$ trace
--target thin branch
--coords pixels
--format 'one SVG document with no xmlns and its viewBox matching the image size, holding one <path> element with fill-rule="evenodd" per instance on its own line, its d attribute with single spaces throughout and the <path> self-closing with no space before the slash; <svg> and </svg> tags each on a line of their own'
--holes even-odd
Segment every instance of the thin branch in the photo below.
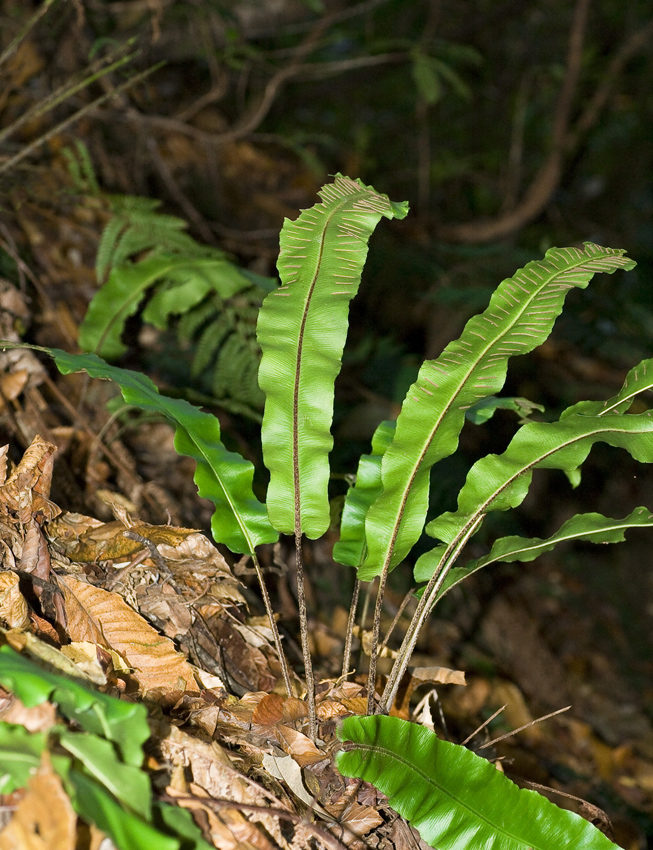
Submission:
<svg viewBox="0 0 653 850">
<path fill-rule="evenodd" d="M 208 146 L 215 147 L 254 135 L 257 139 L 270 134 L 256 134 L 256 129 L 268 113 L 279 90 L 291 77 L 305 79 L 321 79 L 356 69 L 394 62 L 405 61 L 407 54 L 403 52 L 367 57 L 362 57 L 325 63 L 312 63 L 299 65 L 295 70 L 282 80 L 277 79 L 277 75 L 267 84 L 274 83 L 268 92 L 268 97 L 261 101 L 255 115 L 243 120 L 237 127 L 224 133 L 211 133 L 188 124 L 182 119 L 186 113 L 173 117 L 140 113 L 132 109 L 130 117 L 118 112 L 107 116 L 107 120 L 124 122 L 132 120 L 137 116 L 139 121 L 152 128 L 177 132 Z M 280 144 L 288 144 L 280 137 L 275 137 Z"/>
<path fill-rule="evenodd" d="M 356 578 L 354 584 L 347 625 L 343 653 L 342 671 L 341 675 L 343 679 L 347 678 L 350 672 L 351 654 L 353 635 L 353 631 L 358 603 L 361 581 Z"/>
<path fill-rule="evenodd" d="M 288 697 L 292 697 L 293 693 L 288 663 L 282 645 L 278 627 L 275 618 L 270 598 L 261 568 L 257 556 L 253 553 L 252 558 L 268 618 L 272 632 L 280 663 L 282 669 L 282 673 Z"/>
<path fill-rule="evenodd" d="M 0 66 L 8 60 L 16 51 L 25 38 L 40 19 L 57 0 L 45 0 L 42 4 L 28 20 L 24 26 L 10 42 L 0 55 Z"/>
<path fill-rule="evenodd" d="M 644 48 L 653 35 L 653 18 L 642 27 L 631 34 L 621 45 L 611 60 L 605 73 L 599 85 L 585 107 L 576 123 L 570 136 L 570 145 L 577 146 L 581 137 L 589 131 L 597 121 L 601 112 L 605 107 L 617 80 L 628 62 L 640 51 Z"/>
<path fill-rule="evenodd" d="M 510 732 L 493 739 L 481 745 L 478 749 L 480 750 L 493 745 L 522 731 L 536 724 L 567 711 L 572 707 L 570 705 L 562 708 L 527 723 Z"/>
<path fill-rule="evenodd" d="M 201 797 L 194 795 L 173 796 L 163 794 L 159 799 L 177 806 L 186 799 L 197 804 L 218 810 L 223 809 L 235 809 L 243 813 L 260 814 L 276 817 L 283 820 L 288 820 L 295 824 L 300 824 L 310 832 L 314 838 L 333 850 L 347 850 L 347 848 L 332 835 L 298 815 L 285 809 L 274 808 L 212 797 Z"/>
<path fill-rule="evenodd" d="M 26 123 L 45 114 L 97 80 L 122 66 L 133 59 L 136 54 L 127 54 L 114 60 L 116 53 L 112 55 L 94 63 L 84 71 L 88 75 L 79 80 L 80 75 L 75 75 L 63 85 L 48 95 L 22 114 L 11 124 L 0 131 L 0 143 Z M 117 55 L 124 51 L 118 50 Z"/>
<path fill-rule="evenodd" d="M 197 232 L 206 243 L 215 245 L 216 241 L 210 228 L 197 209 L 179 186 L 166 162 L 160 153 L 156 141 L 150 137 L 146 141 L 146 145 L 157 170 L 174 201 L 178 204 L 187 219 L 194 224 Z"/>
<path fill-rule="evenodd" d="M 465 746 L 490 723 L 502 712 L 504 711 L 508 704 L 504 704 L 501 708 L 498 709 L 489 717 L 473 732 L 463 741 L 461 742 L 461 746 Z"/>
<path fill-rule="evenodd" d="M 160 65 L 156 65 L 136 75 L 114 89 L 106 93 L 76 112 L 44 134 L 20 150 L 17 154 L 0 164 L 0 174 L 7 172 L 17 164 L 30 155 L 44 143 L 92 111 L 115 95 L 140 82 L 160 67 Z"/>
<path fill-rule="evenodd" d="M 475 221 L 469 223 L 445 226 L 438 229 L 437 237 L 447 240 L 462 242 L 486 242 L 503 238 L 533 219 L 543 211 L 559 183 L 564 156 L 567 146 L 571 110 L 580 75 L 583 45 L 586 29 L 590 0 L 577 0 L 570 31 L 565 74 L 554 114 L 549 155 L 534 177 L 521 202 L 510 211 L 494 219 Z"/>
</svg>

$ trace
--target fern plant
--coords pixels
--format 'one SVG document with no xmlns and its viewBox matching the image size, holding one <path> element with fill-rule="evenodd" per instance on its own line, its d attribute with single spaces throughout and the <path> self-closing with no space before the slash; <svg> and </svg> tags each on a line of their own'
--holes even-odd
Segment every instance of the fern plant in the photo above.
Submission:
<svg viewBox="0 0 653 850">
<path fill-rule="evenodd" d="M 653 516 L 644 506 L 617 520 L 595 514 L 579 514 L 546 540 L 510 537 L 498 540 L 486 556 L 468 561 L 464 549 L 491 512 L 512 510 L 522 504 L 536 469 L 563 469 L 573 486 L 580 481 L 580 467 L 597 441 L 620 447 L 645 464 L 653 461 L 653 415 L 629 412 L 634 400 L 653 387 L 653 360 L 642 362 L 629 373 L 619 394 L 605 402 L 582 401 L 565 411 L 557 422 L 524 421 L 503 454 L 483 457 L 471 469 L 458 497 L 458 507 L 426 524 L 430 470 L 457 449 L 459 434 L 470 409 L 476 421 L 487 420 L 497 405 L 532 411 L 521 399 L 496 399 L 504 384 L 509 358 L 531 351 L 547 338 L 570 290 L 585 288 L 595 274 L 634 267 L 623 251 L 586 243 L 584 248 L 553 248 L 500 284 L 485 311 L 469 321 L 462 333 L 437 359 L 425 362 L 408 392 L 396 422 L 381 423 L 373 438 L 371 453 L 361 458 L 355 482 L 346 497 L 334 559 L 355 569 L 361 581 L 378 580 L 368 692 L 368 715 L 389 712 L 422 626 L 441 596 L 468 574 L 497 561 L 526 561 L 566 540 L 619 542 L 628 528 L 653 525 Z M 182 400 L 165 399 L 146 377 L 108 364 L 94 354 L 75 355 L 49 349 L 62 373 L 85 370 L 92 376 L 115 380 L 126 402 L 164 415 L 175 425 L 175 449 L 197 460 L 195 479 L 200 493 L 216 504 L 211 528 L 216 541 L 253 558 L 275 637 L 289 696 L 292 692 L 288 671 L 256 553 L 258 545 L 275 541 L 280 533 L 294 535 L 310 736 L 317 740 L 318 730 L 303 581 L 302 537 L 322 537 L 330 523 L 329 487 L 334 389 L 346 336 L 349 302 L 357 291 L 371 233 L 381 218 L 404 218 L 408 209 L 360 182 L 339 175 L 320 192 L 321 202 L 283 226 L 278 266 L 282 283 L 265 298 L 258 319 L 258 341 L 263 352 L 258 380 L 266 399 L 262 435 L 263 458 L 271 476 L 265 505 L 252 492 L 253 465 L 221 444 L 218 420 Z M 419 736 L 401 733 L 393 746 L 382 718 L 372 716 L 343 726 L 342 739 L 360 742 L 367 735 L 362 757 L 340 759 L 342 770 L 382 785 L 382 775 L 393 781 L 390 800 L 420 827 L 446 812 L 453 831 L 425 830 L 425 838 L 446 847 L 486 846 L 495 848 L 553 850 L 563 846 L 604 849 L 613 845 L 589 825 L 570 826 L 569 815 L 554 808 L 537 821 L 551 826 L 540 833 L 512 828 L 513 793 L 494 781 L 486 802 L 474 784 L 467 788 L 451 764 L 466 765 L 466 751 L 459 746 L 435 760 L 427 782 L 421 769 Z M 425 531 L 436 545 L 418 559 L 414 575 L 422 585 L 419 603 L 382 694 L 376 695 L 376 660 L 382 599 L 388 574 L 402 562 Z M 137 265 L 152 269 L 151 281 L 164 264 L 179 293 L 195 291 L 176 275 L 175 256 L 154 253 Z M 422 783 L 423 803 L 418 812 L 409 804 L 413 779 Z M 133 265 L 113 280 L 142 280 L 143 270 Z M 103 345 L 116 345 L 115 322 L 99 333 Z M 198 258 L 198 268 L 215 270 L 216 258 Z M 99 300 L 86 326 L 99 325 Z M 530 801 L 519 818 L 546 804 Z M 125 312 L 132 306 L 131 290 L 124 285 Z"/>
<path fill-rule="evenodd" d="M 140 310 L 143 321 L 162 331 L 175 327 L 179 346 L 192 352 L 189 374 L 195 392 L 234 412 L 259 420 L 264 400 L 256 378 L 261 354 L 256 338 L 256 318 L 263 298 L 275 285 L 272 280 L 236 266 L 223 251 L 197 243 L 186 231 L 184 220 L 159 212 L 160 201 L 136 196 L 107 195 L 111 217 L 102 234 L 97 254 L 95 272 L 100 288 L 92 300 L 80 328 L 79 343 L 84 350 L 96 353 L 109 360 L 115 360 L 128 351 L 123 339 L 127 320 Z M 81 142 L 65 151 L 73 182 L 87 195 L 98 196 L 102 194 L 86 147 Z"/>
</svg>

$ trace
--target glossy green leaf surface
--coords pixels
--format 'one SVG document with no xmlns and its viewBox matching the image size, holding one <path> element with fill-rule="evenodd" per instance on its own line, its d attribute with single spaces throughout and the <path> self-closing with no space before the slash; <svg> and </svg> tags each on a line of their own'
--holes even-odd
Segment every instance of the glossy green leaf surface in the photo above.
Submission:
<svg viewBox="0 0 653 850">
<path fill-rule="evenodd" d="M 38 768 L 42 753 L 46 745 L 46 734 L 41 732 L 29 732 L 24 726 L 0 721 L 0 794 L 8 794 L 17 789 L 25 787 L 28 783 L 31 776 Z"/>
<path fill-rule="evenodd" d="M 480 558 L 470 561 L 463 567 L 455 567 L 449 571 L 440 591 L 440 596 L 471 574 L 484 567 L 499 562 L 528 562 L 551 550 L 560 543 L 575 541 L 583 541 L 595 543 L 616 543 L 625 541 L 625 532 L 632 527 L 653 527 L 653 514 L 645 507 L 638 507 L 623 519 L 613 519 L 597 513 L 578 514 L 564 523 L 556 533 L 546 539 L 509 536 L 496 540 L 488 554 Z M 427 581 L 432 575 L 432 564 L 439 560 L 436 554 L 427 553 L 431 556 L 417 562 L 414 573 L 416 581 Z M 438 549 L 440 556 L 446 547 L 442 546 Z"/>
<path fill-rule="evenodd" d="M 29 708 L 51 700 L 56 703 L 61 714 L 77 723 L 86 731 L 103 736 L 116 744 L 125 763 L 138 767 L 143 761 L 142 745 L 150 737 L 146 707 L 142 704 L 125 702 L 93 690 L 78 682 L 42 668 L 7 646 L 0 647 L 0 684 L 16 696 Z"/>
<path fill-rule="evenodd" d="M 62 747 L 81 762 L 89 773 L 93 776 L 124 805 L 147 820 L 151 817 L 151 790 L 149 775 L 136 766 L 124 763 L 118 758 L 115 748 L 109 740 L 87 733 L 76 732 L 63 728 L 58 731 L 57 738 Z"/>
<path fill-rule="evenodd" d="M 586 243 L 585 248 L 550 249 L 543 260 L 530 263 L 498 287 L 485 311 L 468 322 L 460 338 L 448 345 L 438 359 L 423 363 L 416 381 L 409 390 L 398 419 L 395 436 L 384 456 L 382 464 L 383 492 L 368 511 L 366 522 L 368 555 L 358 577 L 368 581 L 383 571 L 384 567 L 394 568 L 406 555 L 422 533 L 427 507 L 430 468 L 438 461 L 456 450 L 466 411 L 480 400 L 498 392 L 504 384 L 509 357 L 529 352 L 547 338 L 563 306 L 565 296 L 571 288 L 585 288 L 595 273 L 632 268 L 635 264 L 620 251 Z"/>
<path fill-rule="evenodd" d="M 127 403 L 165 416 L 176 428 L 174 442 L 177 452 L 195 459 L 197 465 L 194 478 L 200 496 L 210 499 L 216 508 L 212 518 L 212 533 L 216 542 L 225 544 L 235 553 L 253 553 L 258 544 L 274 542 L 279 536 L 269 523 L 265 506 L 255 498 L 252 488 L 254 466 L 238 454 L 228 451 L 221 442 L 219 422 L 215 416 L 205 413 L 182 399 L 172 399 L 162 396 L 153 382 L 142 374 L 109 365 L 93 354 L 74 355 L 55 349 L 42 349 L 50 353 L 63 374 L 83 370 L 93 377 L 113 380 L 120 388 L 122 396 Z"/>
<path fill-rule="evenodd" d="M 66 788 L 76 811 L 86 820 L 92 822 L 108 835 L 119 850 L 179 850 L 183 845 L 180 839 L 166 834 L 154 826 L 150 822 L 122 806 L 101 784 L 81 770 L 71 769 L 64 779 Z"/>
<path fill-rule="evenodd" d="M 259 384 L 266 396 L 262 433 L 264 462 L 271 473 L 267 500 L 271 524 L 279 531 L 293 534 L 297 529 L 314 539 L 324 534 L 329 526 L 328 480 L 330 475 L 328 456 L 334 442 L 330 431 L 333 414 L 334 382 L 341 368 L 341 359 L 347 331 L 349 303 L 357 291 L 371 233 L 381 218 L 403 218 L 407 213 L 407 204 L 397 204 L 358 181 L 337 174 L 334 183 L 325 185 L 319 193 L 322 202 L 305 211 L 294 221 L 285 221 L 280 240 L 281 246 L 278 264 L 282 284 L 265 298 L 258 318 L 257 335 L 263 354 L 259 372 Z"/>
<path fill-rule="evenodd" d="M 333 547 L 333 557 L 337 562 L 357 568 L 362 564 L 366 553 L 365 532 L 365 518 L 367 510 L 382 490 L 381 469 L 382 458 L 394 435 L 395 421 L 385 421 L 378 426 L 372 438 L 372 453 L 360 456 L 355 483 L 347 492 L 342 513 L 339 540 Z"/>
<path fill-rule="evenodd" d="M 422 577 L 430 578 L 449 552 L 455 548 L 489 511 L 504 511 L 519 505 L 527 495 L 534 469 L 543 468 L 573 471 L 583 463 L 595 441 L 626 449 L 636 460 L 647 463 L 653 462 L 653 416 L 647 412 L 636 415 L 607 414 L 603 416 L 572 414 L 555 423 L 530 423 L 520 429 L 502 455 L 489 455 L 479 460 L 471 469 L 459 494 L 457 511 L 445 513 L 428 524 L 427 533 L 449 545 L 429 552 L 419 558 L 416 567 Z"/>
<path fill-rule="evenodd" d="M 428 844 L 441 850 L 585 850 L 614 850 L 618 848 L 590 823 L 579 816 L 559 808 L 534 791 L 522 790 L 489 762 L 461 746 L 440 740 L 434 733 L 424 727 L 397 718 L 377 715 L 368 717 L 348 717 L 341 723 L 338 733 L 340 740 L 354 743 L 354 749 L 338 753 L 336 761 L 340 773 L 370 782 L 388 797 L 389 805 L 412 824 Z"/>
</svg>

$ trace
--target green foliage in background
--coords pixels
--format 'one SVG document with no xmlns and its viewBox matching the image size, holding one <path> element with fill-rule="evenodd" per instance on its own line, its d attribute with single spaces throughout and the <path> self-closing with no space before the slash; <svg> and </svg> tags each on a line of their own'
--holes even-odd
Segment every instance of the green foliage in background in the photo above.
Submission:
<svg viewBox="0 0 653 850">
<path fill-rule="evenodd" d="M 259 419 L 264 397 L 256 383 L 261 351 L 256 340 L 256 318 L 263 298 L 275 285 L 275 281 L 236 266 L 223 251 L 199 243 L 188 234 L 184 220 L 159 212 L 160 201 L 141 197 L 106 195 L 112 214 L 102 234 L 97 254 L 95 270 L 100 288 L 93 298 L 80 328 L 79 343 L 84 350 L 95 353 L 108 360 L 116 360 L 129 350 L 124 340 L 126 322 L 139 312 L 141 320 L 162 332 L 175 326 L 180 348 L 191 349 L 190 378 L 200 391 L 231 411 Z M 80 141 L 66 151 L 69 168 L 79 189 L 92 195 L 101 195 L 87 149 Z"/>
</svg>

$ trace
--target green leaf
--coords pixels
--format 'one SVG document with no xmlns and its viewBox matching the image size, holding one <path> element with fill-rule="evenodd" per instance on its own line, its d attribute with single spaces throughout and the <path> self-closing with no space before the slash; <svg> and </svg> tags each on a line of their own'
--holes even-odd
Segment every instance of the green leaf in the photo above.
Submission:
<svg viewBox="0 0 653 850">
<path fill-rule="evenodd" d="M 228 451 L 221 442 L 219 422 L 216 417 L 203 412 L 182 399 L 171 399 L 160 395 L 157 386 L 145 375 L 109 365 L 94 354 L 72 355 L 57 349 L 40 349 L 50 354 L 63 374 L 84 370 L 92 377 L 109 379 L 118 384 L 125 402 L 134 406 L 163 415 L 175 425 L 176 431 L 174 441 L 175 448 L 179 453 L 193 458 L 197 463 L 194 478 L 200 496 L 210 499 L 216 508 L 212 518 L 212 533 L 216 542 L 225 544 L 235 553 L 254 553 L 256 545 L 277 541 L 278 535 L 270 525 L 265 508 L 255 497 L 252 488 L 254 466 L 238 454 Z"/>
<path fill-rule="evenodd" d="M 182 841 L 155 828 L 151 823 L 125 808 L 104 788 L 96 780 L 79 770 L 72 768 L 66 776 L 62 777 L 74 808 L 83 819 L 93 823 L 109 836 L 119 850 L 181 850 Z"/>
<path fill-rule="evenodd" d="M 29 708 L 51 700 L 56 703 L 61 714 L 69 719 L 74 720 L 86 731 L 103 736 L 117 745 L 124 762 L 139 767 L 143 759 L 142 745 L 150 736 L 145 705 L 125 702 L 86 687 L 78 682 L 43 669 L 7 646 L 0 649 L 0 684 L 7 690 L 14 694 Z"/>
<path fill-rule="evenodd" d="M 426 532 L 447 544 L 423 555 L 417 560 L 416 568 L 422 578 L 430 578 L 452 551 L 479 527 L 479 523 L 489 511 L 503 511 L 519 506 L 527 494 L 534 468 L 560 469 L 565 472 L 573 471 L 583 463 L 595 442 L 601 441 L 625 449 L 638 461 L 653 462 L 653 417 L 650 412 L 637 415 L 607 414 L 603 416 L 572 414 L 555 423 L 530 423 L 520 429 L 502 455 L 489 455 L 479 460 L 471 469 L 459 494 L 457 511 L 444 513 L 427 525 Z"/>
<path fill-rule="evenodd" d="M 398 418 L 395 436 L 382 461 L 383 492 L 369 510 L 366 518 L 367 556 L 358 578 L 369 580 L 398 564 L 410 550 L 421 534 L 428 504 L 429 473 L 433 464 L 456 451 L 466 411 L 474 404 L 500 390 L 504 383 L 509 357 L 530 351 L 545 340 L 562 308 L 566 292 L 575 287 L 584 288 L 596 272 L 612 272 L 618 268 L 631 269 L 634 265 L 623 252 L 586 243 L 585 248 L 549 249 L 543 261 L 533 261 L 497 288 L 486 311 L 470 320 L 459 339 L 449 344 L 438 359 L 424 363 L 405 400 Z"/>
<path fill-rule="evenodd" d="M 129 263 L 113 268 L 105 285 L 96 293 L 80 326 L 79 346 L 88 351 L 94 351 L 106 358 L 116 359 L 128 350 L 121 338 L 127 318 L 135 314 L 144 297 L 146 290 L 158 280 L 167 279 L 183 283 L 192 278 L 197 278 L 209 288 L 213 288 L 226 298 L 249 285 L 249 281 L 228 261 L 222 257 L 198 257 L 194 259 L 178 254 L 154 254 L 137 263 Z"/>
<path fill-rule="evenodd" d="M 142 817 L 149 820 L 151 816 L 151 790 L 148 774 L 136 766 L 123 763 L 118 757 L 111 742 L 95 735 L 75 732 L 62 728 L 56 733 L 59 743 L 82 763 L 89 773 L 94 777 L 123 804 Z"/>
<path fill-rule="evenodd" d="M 586 850 L 614 850 L 618 848 L 590 823 L 579 816 L 558 807 L 534 791 L 522 790 L 489 762 L 461 746 L 440 740 L 431 730 L 398 718 L 384 716 L 354 717 L 345 718 L 338 730 L 339 740 L 353 742 L 354 749 L 338 753 L 336 762 L 341 774 L 370 782 L 386 795 L 390 806 L 413 825 L 428 844 L 441 850 Z"/>
<path fill-rule="evenodd" d="M 568 408 L 561 414 L 561 418 L 574 414 L 604 415 L 608 413 L 624 413 L 628 411 L 636 397 L 643 392 L 653 390 L 653 358 L 642 361 L 629 371 L 619 393 L 605 401 L 581 401 Z"/>
<path fill-rule="evenodd" d="M 465 414 L 467 419 L 475 424 L 482 424 L 490 420 L 498 409 L 504 409 L 516 412 L 520 418 L 520 422 L 525 423 L 536 409 L 542 413 L 546 409 L 541 405 L 532 402 L 527 399 L 519 397 L 501 397 L 491 396 L 481 400 L 468 409 Z"/>
<path fill-rule="evenodd" d="M 347 492 L 342 513 L 339 540 L 333 547 L 333 557 L 337 562 L 357 568 L 362 564 L 366 552 L 365 533 L 365 515 L 370 506 L 382 490 L 381 471 L 382 458 L 394 435 L 395 421 L 384 421 L 377 428 L 372 438 L 372 452 L 360 457 L 355 483 Z"/>
<path fill-rule="evenodd" d="M 583 541 L 595 543 L 616 543 L 625 541 L 625 531 L 634 527 L 653 527 L 653 515 L 646 507 L 639 507 L 622 519 L 613 519 L 597 513 L 578 514 L 564 523 L 556 533 L 546 539 L 513 536 L 497 539 L 487 555 L 469 562 L 463 567 L 456 567 L 450 570 L 442 585 L 438 598 L 469 575 L 484 567 L 496 562 L 528 562 L 551 550 L 559 543 L 574 541 Z M 429 557 L 417 561 L 414 574 L 417 581 L 427 581 L 433 573 L 432 563 L 439 560 L 437 556 L 428 552 Z M 439 547 L 440 556 L 446 547 Z"/>
<path fill-rule="evenodd" d="M 0 722 L 0 794 L 8 794 L 17 789 L 25 787 L 28 783 L 33 773 L 38 769 L 43 751 L 46 745 L 46 734 L 39 732 L 30 732 L 23 726 Z"/>
<path fill-rule="evenodd" d="M 284 223 L 278 264 L 282 285 L 266 297 L 260 311 L 256 333 L 263 353 L 258 381 L 266 396 L 262 433 L 264 462 L 270 471 L 268 502 L 270 521 L 277 530 L 288 534 L 300 530 L 313 539 L 323 535 L 329 526 L 328 482 L 329 478 L 328 455 L 334 443 L 330 431 L 333 413 L 334 382 L 338 374 L 347 330 L 349 302 L 358 289 L 370 235 L 382 216 L 402 218 L 407 214 L 407 204 L 396 204 L 360 182 L 337 174 L 334 183 L 324 186 L 319 194 L 323 202 L 302 213 L 296 221 Z"/>
<path fill-rule="evenodd" d="M 412 61 L 412 75 L 419 94 L 427 104 L 433 105 L 441 99 L 442 95 L 442 86 L 441 86 L 439 69 L 433 58 L 427 55 L 420 50 L 413 52 Z"/>
<path fill-rule="evenodd" d="M 215 850 L 214 845 L 207 842 L 203 839 L 201 831 L 195 822 L 190 811 L 179 806 L 154 801 L 153 822 L 161 828 L 165 827 L 167 832 L 171 832 L 183 839 L 182 844 L 182 850 Z"/>
</svg>

